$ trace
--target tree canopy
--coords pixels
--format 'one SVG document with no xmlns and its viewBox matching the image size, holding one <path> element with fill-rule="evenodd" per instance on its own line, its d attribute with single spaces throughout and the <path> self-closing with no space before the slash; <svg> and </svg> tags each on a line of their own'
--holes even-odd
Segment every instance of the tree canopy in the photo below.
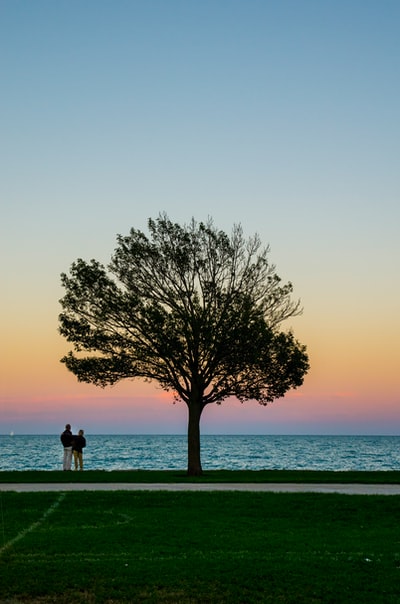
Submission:
<svg viewBox="0 0 400 604">
<path fill-rule="evenodd" d="M 200 443 L 200 418 L 205 405 L 220 402 L 234 396 L 241 401 L 255 400 L 264 405 L 282 396 L 290 389 L 300 386 L 309 367 L 306 348 L 295 339 L 292 331 L 282 331 L 280 326 L 285 320 L 301 313 L 300 303 L 291 299 L 292 283 L 283 284 L 268 260 L 269 247 L 262 247 L 258 235 L 245 239 L 240 225 L 234 226 L 230 236 L 216 228 L 212 220 L 181 225 L 171 222 L 166 213 L 148 221 L 149 236 L 132 227 L 128 236 L 118 235 L 116 248 L 107 268 L 94 259 L 89 262 L 79 259 L 72 264 L 69 274 L 60 275 L 66 293 L 61 300 L 60 332 L 75 347 L 62 361 L 81 381 L 104 387 L 126 378 L 153 380 L 188 406 L 188 474 L 201 474 Z"/>
</svg>

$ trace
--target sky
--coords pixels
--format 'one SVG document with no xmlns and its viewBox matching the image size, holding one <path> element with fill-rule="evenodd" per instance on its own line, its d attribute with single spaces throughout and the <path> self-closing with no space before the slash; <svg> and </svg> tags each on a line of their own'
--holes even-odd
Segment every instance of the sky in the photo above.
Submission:
<svg viewBox="0 0 400 604">
<path fill-rule="evenodd" d="M 321 434 L 400 434 L 400 280 L 400 199 L 400 3 L 396 0 L 279 0 L 112 0 L 2 0 L 0 7 L 0 216 L 1 295 L 0 300 L 0 434 L 59 433 L 67 422 L 90 433 L 185 433 L 187 418 L 185 404 L 176 403 L 155 384 L 127 380 L 104 390 L 79 382 L 59 361 L 71 347 L 58 333 L 59 300 L 63 294 L 59 278 L 78 257 L 107 264 L 116 246 L 116 234 L 127 234 L 132 226 L 147 232 L 147 220 L 165 212 L 176 223 L 212 218 L 217 227 L 229 233 L 238 222 L 248 237 L 258 232 L 281 279 L 293 282 L 295 299 L 300 298 L 305 312 L 287 325 L 307 348 L 312 366 L 301 387 L 264 408 L 253 401 L 241 404 L 234 400 L 206 407 L 202 419 L 202 433 Z"/>
</svg>

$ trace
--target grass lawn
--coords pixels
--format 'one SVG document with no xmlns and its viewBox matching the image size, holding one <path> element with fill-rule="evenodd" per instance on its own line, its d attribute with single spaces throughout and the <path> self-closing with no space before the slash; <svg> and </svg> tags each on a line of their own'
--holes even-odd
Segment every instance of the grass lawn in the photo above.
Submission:
<svg viewBox="0 0 400 604">
<path fill-rule="evenodd" d="M 400 484 L 400 471 L 336 471 L 286 470 L 262 470 L 258 471 L 246 470 L 233 471 L 229 470 L 223 470 L 205 471 L 202 477 L 188 477 L 185 471 L 150 471 L 144 470 L 112 471 L 92 470 L 81 472 L 43 471 L 0 471 L 0 483 L 56 483 L 78 482 L 83 483 L 98 482 L 157 483 L 183 483 L 187 482 L 224 483 L 282 483 L 286 482 L 299 483 L 331 483 Z"/>
<path fill-rule="evenodd" d="M 4 604 L 35 603 L 82 604 L 160 603 L 199 604 L 321 603 L 344 604 L 398 604 L 400 600 L 400 496 L 366 496 L 310 493 L 156 492 L 83 492 L 53 493 L 0 493 L 1 515 L 0 540 L 0 602 Z"/>
</svg>

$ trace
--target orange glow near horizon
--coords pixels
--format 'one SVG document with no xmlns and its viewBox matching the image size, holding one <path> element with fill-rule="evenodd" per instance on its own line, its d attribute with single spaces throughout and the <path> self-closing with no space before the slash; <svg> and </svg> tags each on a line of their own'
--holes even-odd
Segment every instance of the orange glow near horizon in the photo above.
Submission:
<svg viewBox="0 0 400 604">
<path fill-rule="evenodd" d="M 234 400 L 206 408 L 202 420 L 203 429 L 214 431 L 256 431 L 305 432 L 350 430 L 354 432 L 374 429 L 400 432 L 400 378 L 398 372 L 397 332 L 393 329 L 389 316 L 378 326 L 366 328 L 361 320 L 346 324 L 325 323 L 323 317 L 309 313 L 294 322 L 294 336 L 306 344 L 310 357 L 311 369 L 302 386 L 264 409 L 254 401 L 241 405 Z M 54 307 L 48 324 L 46 313 L 41 313 L 37 321 L 18 325 L 17 330 L 10 321 L 4 333 L 8 345 L 2 349 L 0 407 L 1 429 L 6 432 L 29 421 L 33 425 L 50 422 L 53 430 L 69 414 L 89 425 L 94 422 L 97 431 L 110 429 L 131 431 L 140 430 L 186 430 L 186 406 L 172 404 L 172 393 L 165 393 L 154 383 L 145 383 L 140 380 L 126 380 L 104 389 L 78 382 L 59 360 L 71 347 L 57 332 Z"/>
</svg>

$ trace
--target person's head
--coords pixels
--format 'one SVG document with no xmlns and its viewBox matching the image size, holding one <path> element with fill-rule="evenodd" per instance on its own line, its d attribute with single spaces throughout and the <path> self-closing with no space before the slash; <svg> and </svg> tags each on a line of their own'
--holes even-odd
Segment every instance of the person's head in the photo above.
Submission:
<svg viewBox="0 0 400 604">
<path fill-rule="evenodd" d="M 82 436 L 84 435 L 84 430 L 82 429 L 80 429 L 78 433 L 81 437 Z"/>
<path fill-rule="evenodd" d="M 71 425 L 70 424 L 66 424 L 65 428 L 68 430 L 71 430 Z"/>
</svg>

